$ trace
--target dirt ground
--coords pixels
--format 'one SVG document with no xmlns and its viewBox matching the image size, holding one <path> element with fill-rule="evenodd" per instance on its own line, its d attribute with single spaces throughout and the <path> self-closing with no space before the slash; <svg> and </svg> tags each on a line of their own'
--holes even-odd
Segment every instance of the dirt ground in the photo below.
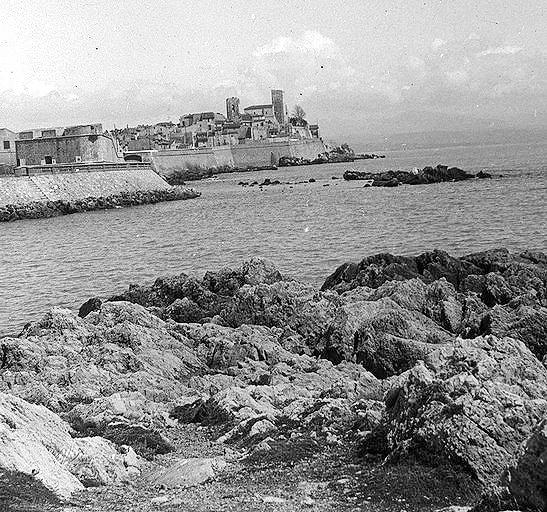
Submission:
<svg viewBox="0 0 547 512">
<path fill-rule="evenodd" d="M 189 425 L 182 425 L 168 432 L 176 447 L 176 452 L 156 457 L 155 461 L 163 465 L 177 457 L 204 457 L 224 455 L 228 461 L 228 467 L 213 481 L 192 488 L 167 490 L 150 487 L 142 477 L 123 485 L 88 489 L 74 496 L 69 503 L 61 504 L 50 503 L 47 496 L 29 502 L 22 493 L 11 493 L 4 488 L 0 493 L 0 512 L 74 512 L 78 511 L 99 512 L 160 512 L 190 512 L 313 511 L 430 512 L 449 505 L 469 505 L 479 492 L 478 485 L 467 475 L 450 469 L 428 467 L 413 461 L 404 461 L 393 464 L 374 459 L 363 458 L 352 444 L 329 446 L 322 445 L 312 438 L 301 437 L 274 442 L 270 451 L 256 453 L 245 459 L 239 458 L 239 453 L 213 441 L 217 433 L 212 429 Z"/>
</svg>

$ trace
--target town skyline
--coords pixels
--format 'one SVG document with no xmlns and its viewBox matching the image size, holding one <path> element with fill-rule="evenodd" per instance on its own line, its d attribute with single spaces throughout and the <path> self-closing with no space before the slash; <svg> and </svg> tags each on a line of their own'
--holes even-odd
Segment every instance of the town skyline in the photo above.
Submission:
<svg viewBox="0 0 547 512">
<path fill-rule="evenodd" d="M 238 96 L 246 104 L 264 103 L 264 90 L 283 89 L 289 109 L 300 103 L 312 121 L 320 124 L 326 137 L 344 137 L 351 133 L 369 134 L 471 128 L 545 128 L 547 124 L 547 35 L 543 25 L 545 6 L 536 0 L 515 7 L 502 2 L 406 2 L 404 6 L 378 0 L 364 5 L 359 2 L 285 2 L 279 7 L 262 2 L 232 2 L 225 7 L 205 0 L 199 8 L 169 1 L 149 2 L 125 1 L 116 6 L 102 0 L 86 1 L 78 4 L 62 1 L 30 1 L 24 4 L 7 0 L 3 31 L 0 41 L 0 125 L 17 131 L 36 126 L 55 126 L 100 121 L 107 127 L 174 121 L 184 112 L 223 111 L 225 97 Z M 44 16 L 34 19 L 37 7 Z"/>
</svg>

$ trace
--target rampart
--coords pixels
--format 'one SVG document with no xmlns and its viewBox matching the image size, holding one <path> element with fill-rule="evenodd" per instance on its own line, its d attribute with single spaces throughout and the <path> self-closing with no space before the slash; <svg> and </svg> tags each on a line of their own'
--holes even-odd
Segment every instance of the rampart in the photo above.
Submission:
<svg viewBox="0 0 547 512">
<path fill-rule="evenodd" d="M 162 190 L 167 190 L 171 189 L 170 185 L 151 169 L 144 167 L 139 167 L 134 169 L 106 170 L 83 172 L 74 172 L 38 173 L 22 176 L 16 176 L 0 177 L 0 206 L 12 204 L 24 204 L 39 201 L 71 201 L 93 197 L 106 197 L 122 193 L 130 193 L 139 191 Z"/>
<path fill-rule="evenodd" d="M 4 222 L 32 218 L 42 218 L 89 211 L 195 198 L 201 194 L 190 188 L 170 185 L 147 164 L 133 166 L 123 164 L 117 168 L 115 164 L 103 165 L 101 170 L 76 170 L 69 172 L 61 172 L 57 169 L 53 172 L 37 172 L 36 168 L 24 175 L 0 177 L 0 222 Z"/>
<path fill-rule="evenodd" d="M 198 167 L 205 169 L 211 169 L 223 167 L 231 167 L 237 169 L 245 169 L 251 167 L 260 167 L 278 164 L 280 157 L 296 157 L 312 160 L 327 150 L 320 139 L 307 140 L 286 140 L 278 142 L 253 142 L 237 145 L 231 145 L 185 150 L 163 150 L 144 152 L 140 152 L 140 157 L 146 161 L 150 161 L 158 173 L 167 177 L 178 171 L 183 171 L 189 168 Z"/>
</svg>

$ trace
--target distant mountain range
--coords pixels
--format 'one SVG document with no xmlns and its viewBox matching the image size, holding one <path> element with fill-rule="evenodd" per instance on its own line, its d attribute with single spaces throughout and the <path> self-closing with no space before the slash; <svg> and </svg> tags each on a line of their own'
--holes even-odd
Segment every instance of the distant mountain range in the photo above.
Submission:
<svg viewBox="0 0 547 512">
<path fill-rule="evenodd" d="M 467 145 L 475 145 L 547 142 L 547 121 L 542 115 L 525 126 L 513 125 L 503 121 L 482 119 L 471 119 L 467 117 L 455 115 L 447 116 L 437 113 L 415 111 L 382 116 L 377 114 L 371 115 L 366 119 L 359 119 L 355 125 L 361 125 L 362 129 L 357 128 L 347 135 L 342 132 L 334 138 L 339 142 L 346 142 L 358 152 L 370 152 L 384 150 L 413 149 Z M 391 127 L 397 127 L 396 131 Z"/>
<path fill-rule="evenodd" d="M 533 144 L 547 142 L 547 129 L 530 130 L 526 129 L 506 129 L 484 130 L 453 131 L 444 131 L 401 133 L 382 136 L 365 135 L 361 138 L 354 137 L 348 137 L 344 139 L 356 152 L 367 152 L 385 150 L 418 149 L 439 147 L 489 145 L 494 144 L 513 144 L 528 143 Z"/>
</svg>

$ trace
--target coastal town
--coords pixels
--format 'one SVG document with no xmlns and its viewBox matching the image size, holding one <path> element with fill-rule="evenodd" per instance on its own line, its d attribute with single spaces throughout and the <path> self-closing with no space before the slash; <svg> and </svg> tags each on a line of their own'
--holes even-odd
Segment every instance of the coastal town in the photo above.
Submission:
<svg viewBox="0 0 547 512">
<path fill-rule="evenodd" d="M 3 0 L 0 45 L 0 512 L 547 512 L 547 138 L 547 41 L 545 0 L 514 2 L 471 0 L 461 2 L 289 0 L 283 2 L 236 0 L 230 2 Z"/>
<path fill-rule="evenodd" d="M 281 90 L 272 89 L 270 104 L 251 105 L 240 110 L 240 99 L 236 97 L 226 98 L 226 114 L 212 111 L 192 113 L 181 115 L 178 124 L 170 121 L 114 129 L 107 132 L 100 123 L 60 127 L 36 128 L 15 132 L 7 128 L 0 129 L 0 174 L 27 172 L 29 168 L 40 166 L 71 165 L 130 162 L 152 162 L 152 153 L 179 150 L 179 157 L 174 165 L 181 167 L 192 165 L 211 167 L 233 163 L 233 167 L 246 167 L 276 165 L 281 158 L 313 160 L 328 152 L 319 133 L 319 125 L 306 122 L 304 110 L 298 105 L 290 116 Z M 241 162 L 230 162 L 227 152 L 218 151 L 233 146 L 238 146 L 242 155 Z M 214 151 L 218 161 L 210 157 Z"/>
<path fill-rule="evenodd" d="M 18 132 L 3 128 L 0 133 L 0 222 L 34 218 L 44 218 L 66 214 L 185 199 L 198 198 L 202 193 L 187 186 L 188 181 L 199 180 L 230 172 L 274 170 L 279 167 L 350 162 L 360 159 L 384 158 L 375 154 L 356 154 L 347 144 L 329 145 L 320 136 L 318 124 L 308 124 L 304 110 L 297 104 L 289 116 L 282 89 L 271 89 L 271 103 L 250 105 L 241 110 L 239 97 L 226 98 L 226 114 L 210 111 L 180 115 L 179 123 L 167 122 L 106 130 L 100 123 L 71 126 L 29 129 Z M 492 177 L 489 173 L 470 174 L 458 168 L 439 165 L 418 170 L 377 173 L 347 168 L 342 177 L 347 181 L 360 180 L 364 187 L 395 187 L 401 184 L 424 184 Z M 267 177 L 261 181 L 240 181 L 239 185 L 263 187 L 317 182 L 313 176 L 293 183 Z"/>
</svg>

